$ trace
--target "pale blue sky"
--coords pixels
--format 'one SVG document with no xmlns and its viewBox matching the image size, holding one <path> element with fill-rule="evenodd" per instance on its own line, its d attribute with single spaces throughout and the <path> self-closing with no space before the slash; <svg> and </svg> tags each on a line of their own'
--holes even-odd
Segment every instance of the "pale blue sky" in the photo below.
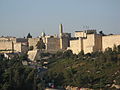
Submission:
<svg viewBox="0 0 120 90">
<path fill-rule="evenodd" d="M 86 25 L 90 27 L 89 28 L 93 29 L 97 29 L 99 31 L 101 30 L 105 32 L 106 33 L 113 33 L 120 34 L 120 0 L 0 0 L 0 36 L 4 35 L 5 36 L 14 36 L 21 37 L 26 36 L 29 31 L 35 37 L 41 34 L 42 31 L 44 31 L 48 34 L 52 35 L 53 34 L 59 34 L 58 27 L 61 22 L 64 26 L 64 31 L 67 32 L 74 33 L 74 31 L 83 29 L 82 27 Z"/>
</svg>

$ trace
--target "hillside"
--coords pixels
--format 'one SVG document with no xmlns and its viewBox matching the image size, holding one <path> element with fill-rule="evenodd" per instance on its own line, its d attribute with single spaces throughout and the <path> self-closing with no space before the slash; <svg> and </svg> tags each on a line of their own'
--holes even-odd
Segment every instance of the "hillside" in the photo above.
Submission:
<svg viewBox="0 0 120 90">
<path fill-rule="evenodd" d="M 77 55 L 72 54 L 72 52 L 71 51 L 67 51 L 63 53 L 60 53 L 60 52 L 55 55 L 54 56 L 54 57 L 49 60 L 48 71 L 46 74 L 45 78 L 44 78 L 46 83 L 47 83 L 51 82 L 55 84 L 56 87 L 65 86 L 72 85 L 70 86 L 82 87 L 95 89 L 99 89 L 101 88 L 106 90 L 107 89 L 113 89 L 112 85 L 114 84 L 116 85 L 120 85 L 120 50 L 119 45 L 118 47 L 114 47 L 113 51 L 111 48 L 106 49 L 106 51 L 104 52 L 97 52 L 85 54 L 84 53 L 83 51 L 81 52 Z"/>
</svg>

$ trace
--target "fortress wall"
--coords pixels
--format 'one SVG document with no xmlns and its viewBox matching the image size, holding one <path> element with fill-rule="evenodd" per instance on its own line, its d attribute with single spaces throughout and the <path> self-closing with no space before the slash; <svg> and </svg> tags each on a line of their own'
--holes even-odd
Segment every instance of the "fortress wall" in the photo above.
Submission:
<svg viewBox="0 0 120 90">
<path fill-rule="evenodd" d="M 84 31 L 79 31 L 77 32 L 76 30 L 75 35 L 75 37 L 86 37 L 86 33 L 82 32 Z"/>
<path fill-rule="evenodd" d="M 80 38 L 76 40 L 70 40 L 70 46 L 71 47 L 67 48 L 73 51 L 73 53 L 78 54 L 82 49 L 82 39 Z"/>
<path fill-rule="evenodd" d="M 84 53 L 89 53 L 93 52 L 95 44 L 95 34 L 87 34 L 87 38 L 85 39 L 83 39 L 83 47 Z"/>
<path fill-rule="evenodd" d="M 101 51 L 102 49 L 102 36 L 97 34 L 95 36 L 95 44 L 94 51 Z"/>
<path fill-rule="evenodd" d="M 67 37 L 64 37 L 60 38 L 60 43 L 59 41 L 60 45 L 60 49 L 66 50 L 69 45 L 69 38 Z"/>
<path fill-rule="evenodd" d="M 29 47 L 32 46 L 34 47 L 32 48 L 36 48 L 36 44 L 37 44 L 39 40 L 40 42 L 40 38 L 30 38 L 28 39 Z"/>
<path fill-rule="evenodd" d="M 116 46 L 120 45 L 120 35 L 111 35 L 109 36 L 103 36 L 102 39 L 102 51 L 106 51 L 104 50 L 109 47 L 112 48 L 113 48 L 115 44 Z"/>
<path fill-rule="evenodd" d="M 9 38 L 10 41 L 13 41 L 13 43 L 16 43 L 16 38 L 14 37 Z"/>
<path fill-rule="evenodd" d="M 13 46 L 11 45 L 13 45 L 11 41 L 2 41 L 4 42 L 0 42 L 0 50 L 12 50 Z"/>
<path fill-rule="evenodd" d="M 2 37 L 0 37 L 0 42 L 7 41 L 8 41 L 8 38 Z"/>
<path fill-rule="evenodd" d="M 11 42 L 16 43 L 16 38 L 14 37 L 0 37 L 0 42 L 9 41 L 13 41 Z"/>
<path fill-rule="evenodd" d="M 20 52 L 25 53 L 29 50 L 28 49 L 27 45 L 23 45 L 22 43 L 14 43 L 14 51 L 16 52 Z"/>
<path fill-rule="evenodd" d="M 58 38 L 51 37 L 53 38 L 47 38 L 46 49 L 49 51 L 58 51 L 60 48 L 60 39 Z"/>
<path fill-rule="evenodd" d="M 17 52 L 22 52 L 22 44 L 20 43 L 14 43 L 14 51 Z"/>
</svg>

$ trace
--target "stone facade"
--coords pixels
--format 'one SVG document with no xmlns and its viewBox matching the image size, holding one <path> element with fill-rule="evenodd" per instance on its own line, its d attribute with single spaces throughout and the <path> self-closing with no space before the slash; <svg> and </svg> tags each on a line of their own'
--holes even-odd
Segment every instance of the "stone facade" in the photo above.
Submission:
<svg viewBox="0 0 120 90">
<path fill-rule="evenodd" d="M 71 34 L 69 33 L 64 33 L 63 31 L 63 27 L 61 23 L 59 27 L 60 34 L 58 37 L 57 35 L 51 36 L 47 36 L 43 31 L 42 34 L 39 38 L 30 38 L 28 39 L 29 47 L 32 46 L 33 46 L 34 49 L 36 49 L 36 44 L 37 46 L 38 40 L 39 42 L 41 38 L 42 39 L 45 45 L 45 47 L 44 51 L 47 52 L 53 53 L 58 51 L 61 50 L 66 50 L 69 45 L 69 40 L 71 36 Z"/>
<path fill-rule="evenodd" d="M 99 34 L 97 34 L 95 30 L 89 30 L 85 31 L 76 31 L 75 33 L 75 37 L 71 40 L 70 41 L 70 47 L 66 48 L 71 50 L 74 52 L 72 53 L 78 54 L 82 49 L 84 52 L 85 53 L 89 53 L 99 51 L 105 51 L 105 49 L 109 47 L 109 48 L 113 48 L 114 45 L 118 46 L 119 44 L 120 46 L 120 35 L 113 35 L 103 36 Z"/>
<path fill-rule="evenodd" d="M 89 53 L 101 50 L 101 46 L 102 44 L 101 39 L 102 37 L 100 35 L 96 34 L 87 34 L 87 38 L 84 38 L 83 41 L 83 49 L 85 53 Z"/>
<path fill-rule="evenodd" d="M 46 43 L 47 41 L 46 46 L 46 51 L 50 52 L 54 52 L 60 50 L 60 39 L 57 37 L 49 37 L 51 38 L 46 38 Z"/>
<path fill-rule="evenodd" d="M 27 39 L 23 38 L 7 37 L 0 37 L 0 53 L 18 52 L 26 52 L 28 51 L 28 47 L 30 48 L 32 46 L 34 51 L 35 49 L 36 51 L 37 44 L 41 39 L 45 45 L 45 49 L 43 51 L 52 53 L 53 52 L 61 51 L 69 49 L 73 51 L 73 53 L 78 54 L 82 49 L 84 52 L 85 53 L 89 53 L 99 51 L 105 51 L 105 49 L 109 47 L 112 48 L 115 44 L 116 46 L 120 45 L 120 35 L 112 35 L 102 36 L 101 34 L 97 34 L 96 30 L 91 30 L 79 31 L 75 31 L 75 36 L 71 38 L 71 34 L 69 33 L 64 33 L 63 31 L 63 27 L 61 23 L 59 26 L 59 36 L 57 35 L 52 36 L 48 36 L 43 32 L 41 36 L 36 38 L 29 38 Z"/>
<path fill-rule="evenodd" d="M 75 38 L 72 40 L 70 40 L 70 47 L 69 47 L 66 49 L 71 49 L 73 52 L 74 53 L 78 54 L 82 49 L 83 51 L 83 42 L 82 38 Z"/>
<path fill-rule="evenodd" d="M 0 42 L 0 53 L 6 52 L 9 53 L 13 51 L 14 47 L 12 46 L 14 46 L 12 41 L 4 41 Z"/>
<path fill-rule="evenodd" d="M 40 38 L 28 38 L 28 41 L 29 49 L 32 45 L 34 50 L 35 48 L 36 50 L 36 46 L 38 42 L 39 40 L 40 42 Z"/>
<path fill-rule="evenodd" d="M 104 50 L 109 47 L 109 48 L 113 48 L 115 44 L 116 46 L 120 45 L 120 35 L 109 35 L 107 36 L 103 36 L 102 39 L 102 51 L 106 51 Z"/>
<path fill-rule="evenodd" d="M 6 53 L 19 52 L 27 52 L 28 51 L 27 46 L 27 39 L 22 38 L 8 37 L 0 37 L 0 53 Z"/>
</svg>

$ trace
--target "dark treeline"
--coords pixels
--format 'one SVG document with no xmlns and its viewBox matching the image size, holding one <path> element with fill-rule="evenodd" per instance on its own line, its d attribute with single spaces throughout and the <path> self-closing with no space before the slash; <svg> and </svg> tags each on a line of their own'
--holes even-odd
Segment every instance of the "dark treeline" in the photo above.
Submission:
<svg viewBox="0 0 120 90">
<path fill-rule="evenodd" d="M 0 58 L 0 90 L 37 90 L 35 89 L 40 90 L 42 90 L 42 86 L 41 79 L 39 78 L 36 79 L 35 76 L 36 78 L 36 69 L 31 68 L 27 66 L 24 66 L 22 63 L 23 58 L 19 57 L 20 58 L 14 58 L 10 60 L 9 60 L 3 57 L 5 56 L 1 55 Z"/>
</svg>

